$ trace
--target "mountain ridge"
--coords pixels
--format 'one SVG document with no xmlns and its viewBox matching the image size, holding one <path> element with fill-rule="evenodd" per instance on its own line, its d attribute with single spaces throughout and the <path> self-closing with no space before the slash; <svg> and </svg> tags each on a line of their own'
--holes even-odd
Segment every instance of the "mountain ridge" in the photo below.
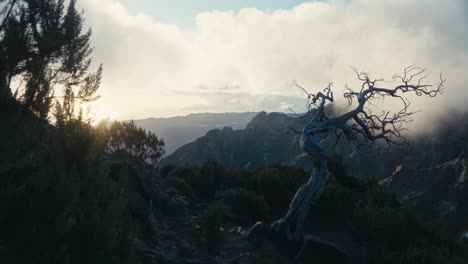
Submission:
<svg viewBox="0 0 468 264">
<path fill-rule="evenodd" d="M 221 128 L 225 126 L 230 126 L 234 129 L 243 129 L 247 124 L 258 112 L 228 112 L 226 113 L 195 113 L 184 116 L 167 117 L 159 118 L 152 117 L 143 119 L 134 120 L 135 124 L 146 130 L 153 132 L 165 141 L 166 145 L 166 153 L 170 154 L 178 148 L 202 136 L 210 130 L 216 128 Z"/>
</svg>

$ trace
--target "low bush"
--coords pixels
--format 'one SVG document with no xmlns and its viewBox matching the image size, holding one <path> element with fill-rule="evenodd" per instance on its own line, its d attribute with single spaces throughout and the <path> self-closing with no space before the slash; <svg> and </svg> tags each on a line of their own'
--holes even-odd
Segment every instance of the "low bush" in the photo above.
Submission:
<svg viewBox="0 0 468 264">
<path fill-rule="evenodd" d="M 41 140 L 30 146 L 28 137 L 15 143 L 18 149 L 28 149 L 27 153 L 32 153 L 31 158 L 16 157 L 16 151 L 8 150 L 2 161 L 12 166 L 2 166 L 0 176 L 0 208 L 3 213 L 0 216 L 0 247 L 5 248 L 7 253 L 15 257 L 13 263 L 131 263 L 133 256 L 131 242 L 134 236 L 134 224 L 126 205 L 120 194 L 123 187 L 122 182 L 113 181 L 103 163 L 103 148 L 96 131 L 91 125 L 80 120 L 72 120 L 59 127 L 51 128 L 43 127 Z M 10 138 L 0 138 L 0 147 Z"/>
<path fill-rule="evenodd" d="M 264 169 L 260 170 L 253 175 L 254 183 L 254 191 L 259 194 L 263 195 L 270 208 L 273 215 L 280 215 L 285 213 L 295 193 L 300 186 L 306 182 L 309 176 L 301 169 L 281 165 L 277 165 Z"/>
<path fill-rule="evenodd" d="M 462 259 L 464 254 L 460 245 L 446 233 L 437 228 L 425 225 L 419 222 L 412 213 L 402 208 L 394 208 L 386 207 L 382 208 L 370 207 L 357 210 L 354 220 L 357 236 L 377 248 L 379 252 L 374 252 L 373 261 L 377 263 L 396 263 L 407 264 L 428 263 L 432 264 L 453 263 L 466 263 L 466 259 Z"/>
<path fill-rule="evenodd" d="M 390 193 L 384 191 L 382 187 L 378 184 L 376 180 L 371 179 L 366 182 L 367 188 L 367 201 L 370 207 L 391 207 L 393 208 L 400 207 L 400 204 L 394 195 Z"/>
<path fill-rule="evenodd" d="M 226 170 L 222 164 L 218 162 L 214 161 L 207 161 L 200 169 L 200 173 L 196 176 L 199 176 L 192 182 L 192 186 L 197 190 L 200 197 L 208 199 L 213 199 L 216 192 L 220 187 L 225 174 L 226 174 Z"/>
<path fill-rule="evenodd" d="M 168 177 L 171 172 L 180 167 L 176 166 L 177 165 L 165 165 L 160 168 L 160 173 L 162 177 Z"/>
<path fill-rule="evenodd" d="M 204 210 L 202 214 L 199 216 L 198 223 L 200 229 L 200 233 L 199 240 L 202 247 L 211 252 L 217 252 L 222 246 L 224 242 L 225 238 L 224 233 L 220 229 L 224 223 L 224 214 L 222 208 L 218 205 L 212 205 Z"/>
<path fill-rule="evenodd" d="M 335 177 L 332 177 L 327 185 L 325 190 L 322 194 L 318 200 L 316 204 L 312 209 L 312 214 L 319 214 L 323 217 L 330 221 L 341 222 L 349 219 L 349 216 L 352 215 L 354 208 L 354 204 L 352 195 L 351 191 L 347 188 L 339 184 Z"/>
<path fill-rule="evenodd" d="M 152 197 L 153 212 L 157 215 L 176 216 L 184 216 L 187 214 L 188 208 L 187 209 L 188 203 L 183 197 L 173 190 L 168 191 L 163 191 L 155 192 Z"/>
<path fill-rule="evenodd" d="M 250 223 L 258 221 L 265 221 L 268 217 L 268 205 L 264 199 L 263 195 L 257 195 L 256 193 L 243 189 L 231 189 L 217 194 L 216 197 L 223 199 L 225 203 L 231 207 L 234 211 L 237 214 L 244 220 Z"/>
<path fill-rule="evenodd" d="M 184 179 L 174 177 L 170 177 L 166 179 L 166 183 L 170 186 L 172 187 L 176 190 L 181 194 L 188 198 L 190 198 L 192 195 L 192 190 L 191 186 L 186 183 Z"/>
</svg>

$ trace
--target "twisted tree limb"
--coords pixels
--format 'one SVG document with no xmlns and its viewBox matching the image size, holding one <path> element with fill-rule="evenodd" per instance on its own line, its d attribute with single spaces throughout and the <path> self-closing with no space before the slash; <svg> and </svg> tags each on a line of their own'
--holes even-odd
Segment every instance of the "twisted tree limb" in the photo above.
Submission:
<svg viewBox="0 0 468 264">
<path fill-rule="evenodd" d="M 329 177 L 329 172 L 327 166 L 327 161 L 330 155 L 321 145 L 324 140 L 331 135 L 336 135 L 337 140 L 333 150 L 343 134 L 356 149 L 362 149 L 378 142 L 383 142 L 385 146 L 379 146 L 379 149 L 388 149 L 393 145 L 401 145 L 408 144 L 403 134 L 404 124 L 410 122 L 415 112 L 410 111 L 410 103 L 405 94 L 434 97 L 442 93 L 444 89 L 445 79 L 440 75 L 439 83 L 435 86 L 423 82 L 429 76 L 425 68 L 410 66 L 405 68 L 402 75 L 395 75 L 392 80 L 401 83 L 391 88 L 380 86 L 385 81 L 381 79 L 370 79 L 369 74 L 354 69 L 358 79 L 362 82 L 359 92 L 354 90 L 347 86 L 343 96 L 354 109 L 333 118 L 325 115 L 325 105 L 335 102 L 332 89 L 333 85 L 329 84 L 323 91 L 312 94 L 296 83 L 294 85 L 307 94 L 307 115 L 312 116 L 301 132 L 291 127 L 289 129 L 301 135 L 301 146 L 304 152 L 312 159 L 314 166 L 310 179 L 298 189 L 285 216 L 272 224 L 272 229 L 288 240 L 298 240 L 302 238 L 304 224 L 310 208 L 317 200 L 325 188 Z M 402 107 L 396 112 L 386 111 L 379 115 L 373 114 L 368 105 L 373 105 L 372 101 L 385 99 L 389 97 L 399 99 Z"/>
</svg>

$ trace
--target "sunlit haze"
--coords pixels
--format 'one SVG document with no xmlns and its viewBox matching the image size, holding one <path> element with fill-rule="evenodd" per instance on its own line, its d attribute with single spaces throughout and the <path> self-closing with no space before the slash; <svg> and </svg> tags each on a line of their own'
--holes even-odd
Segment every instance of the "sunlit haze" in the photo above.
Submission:
<svg viewBox="0 0 468 264">
<path fill-rule="evenodd" d="M 294 80 L 314 92 L 334 81 L 336 93 L 341 93 L 345 84 L 357 84 L 351 66 L 371 72 L 373 77 L 390 78 L 408 65 L 425 66 L 433 72 L 433 81 L 442 72 L 447 79 L 447 91 L 437 100 L 415 100 L 413 107 L 431 116 L 439 105 L 462 108 L 468 96 L 465 89 L 468 66 L 468 2 L 464 0 L 441 1 L 437 0 L 366 0 L 309 2 L 293 1 L 202 1 L 171 1 L 128 0 L 83 0 L 78 2 L 85 11 L 86 22 L 93 28 L 94 63 L 104 63 L 103 82 L 99 93 L 103 96 L 94 106 L 97 119 L 106 117 L 121 119 L 173 116 L 199 112 L 286 111 L 289 107 L 299 112 L 304 110 L 304 95 L 291 86 Z"/>
</svg>

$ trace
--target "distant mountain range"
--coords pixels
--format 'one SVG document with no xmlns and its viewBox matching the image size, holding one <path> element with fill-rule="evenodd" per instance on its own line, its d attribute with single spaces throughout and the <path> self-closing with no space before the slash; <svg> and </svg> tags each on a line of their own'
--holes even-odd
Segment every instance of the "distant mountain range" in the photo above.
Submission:
<svg viewBox="0 0 468 264">
<path fill-rule="evenodd" d="M 168 156 L 162 161 L 162 165 L 169 164 L 189 164 L 200 165 L 209 160 L 216 160 L 229 167 L 258 166 L 275 163 L 280 163 L 308 168 L 311 164 L 310 160 L 303 153 L 299 145 L 299 136 L 291 130 L 287 130 L 290 126 L 300 131 L 308 117 L 299 117 L 281 113 L 272 113 L 260 112 L 243 129 L 235 130 L 229 127 L 213 129 L 197 139 L 181 147 Z M 351 156 L 352 150 L 348 144 L 338 144 L 335 150 L 343 156 L 350 172 L 357 177 L 374 177 L 378 175 L 386 176 L 392 173 L 395 166 L 401 162 L 401 156 L 395 157 L 394 153 L 378 153 L 379 157 L 383 157 L 389 166 L 382 166 L 374 161 L 377 153 L 372 152 Z M 331 137 L 325 142 L 331 149 L 336 139 Z M 365 169 L 362 168 L 361 164 L 365 164 Z"/>
<path fill-rule="evenodd" d="M 147 130 L 154 132 L 156 135 L 164 140 L 166 144 L 166 153 L 170 154 L 178 148 L 188 143 L 193 141 L 202 136 L 209 131 L 216 128 L 230 127 L 235 130 L 242 129 L 259 113 L 257 112 L 245 112 L 241 113 L 204 113 L 192 114 L 185 116 L 181 116 L 166 118 L 151 118 L 138 120 L 134 120 L 137 125 Z"/>
</svg>

